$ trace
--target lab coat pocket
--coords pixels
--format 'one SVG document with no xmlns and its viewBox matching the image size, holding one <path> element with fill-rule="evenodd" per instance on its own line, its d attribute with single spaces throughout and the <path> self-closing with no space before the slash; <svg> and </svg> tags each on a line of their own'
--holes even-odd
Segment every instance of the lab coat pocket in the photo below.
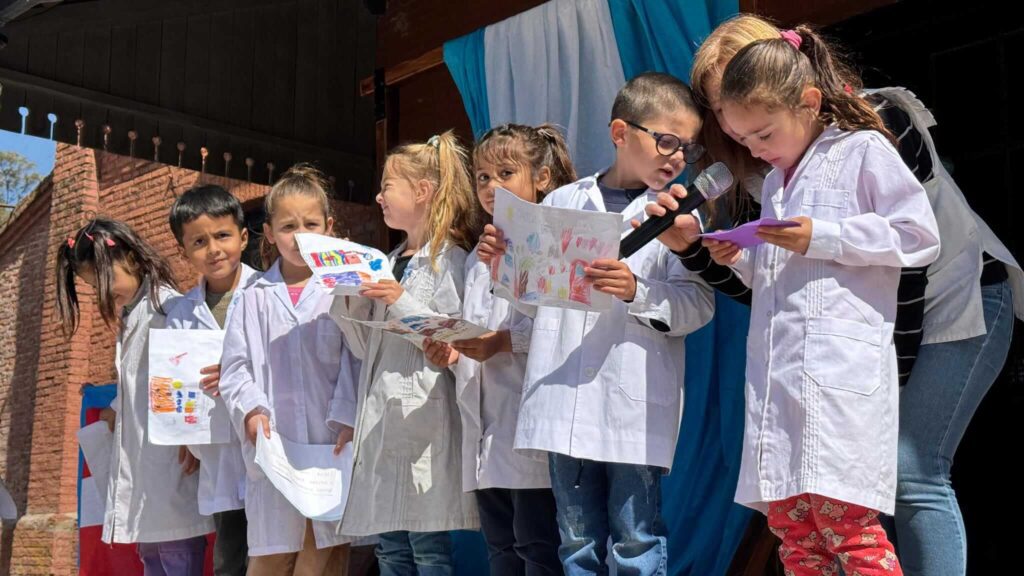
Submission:
<svg viewBox="0 0 1024 576">
<path fill-rule="evenodd" d="M 834 318 L 812 317 L 807 320 L 805 341 L 804 372 L 821 387 L 841 390 L 867 396 L 873 394 L 881 384 L 882 350 L 882 326 L 875 327 L 865 323 Z"/>
<path fill-rule="evenodd" d="M 665 346 L 665 336 L 629 317 L 625 329 L 625 339 L 621 345 L 619 388 L 630 400 L 664 405 L 671 405 L 678 401 L 682 373 L 678 374 Z"/>
<path fill-rule="evenodd" d="M 384 421 L 383 442 L 385 451 L 402 458 L 418 459 L 428 452 L 433 457 L 446 449 L 450 433 L 449 412 L 445 398 L 427 398 L 423 399 L 409 398 L 390 398 L 387 402 Z"/>
<path fill-rule="evenodd" d="M 837 221 L 847 216 L 850 192 L 842 189 L 816 188 L 809 188 L 804 193 L 801 204 L 801 213 L 807 216 L 828 221 Z"/>
</svg>

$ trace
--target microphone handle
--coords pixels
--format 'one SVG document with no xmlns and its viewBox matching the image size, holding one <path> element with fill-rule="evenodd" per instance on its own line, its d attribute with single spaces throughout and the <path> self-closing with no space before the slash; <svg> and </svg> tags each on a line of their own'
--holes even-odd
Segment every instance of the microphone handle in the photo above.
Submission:
<svg viewBox="0 0 1024 576">
<path fill-rule="evenodd" d="M 706 201 L 706 197 L 699 191 L 695 190 L 685 198 L 678 200 L 679 205 L 676 210 L 669 211 L 663 216 L 649 218 L 622 240 L 620 244 L 620 259 L 629 257 L 673 225 L 676 216 L 690 213 Z"/>
</svg>

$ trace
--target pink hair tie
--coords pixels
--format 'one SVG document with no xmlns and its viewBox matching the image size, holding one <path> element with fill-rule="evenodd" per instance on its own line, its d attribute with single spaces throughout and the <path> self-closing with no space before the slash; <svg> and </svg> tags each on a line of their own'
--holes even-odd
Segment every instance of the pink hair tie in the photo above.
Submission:
<svg viewBox="0 0 1024 576">
<path fill-rule="evenodd" d="M 799 51 L 802 44 L 802 38 L 799 33 L 793 30 L 784 30 L 780 32 L 780 37 L 789 43 L 795 49 Z"/>
<path fill-rule="evenodd" d="M 75 241 L 74 239 L 69 237 L 67 240 L 67 244 L 70 249 L 73 249 L 75 245 Z"/>
</svg>

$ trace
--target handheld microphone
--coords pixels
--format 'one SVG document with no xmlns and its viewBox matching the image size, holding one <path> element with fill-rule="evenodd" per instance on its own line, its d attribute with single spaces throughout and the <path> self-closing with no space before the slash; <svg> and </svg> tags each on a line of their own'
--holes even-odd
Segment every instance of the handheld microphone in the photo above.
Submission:
<svg viewBox="0 0 1024 576">
<path fill-rule="evenodd" d="M 733 184 L 733 176 L 725 164 L 721 162 L 716 162 L 699 174 L 694 180 L 688 190 L 688 195 L 684 198 L 678 200 L 678 208 L 662 216 L 649 218 L 624 238 L 620 244 L 620 259 L 629 257 L 673 225 L 677 215 L 688 214 L 708 200 L 713 200 L 728 190 Z"/>
</svg>

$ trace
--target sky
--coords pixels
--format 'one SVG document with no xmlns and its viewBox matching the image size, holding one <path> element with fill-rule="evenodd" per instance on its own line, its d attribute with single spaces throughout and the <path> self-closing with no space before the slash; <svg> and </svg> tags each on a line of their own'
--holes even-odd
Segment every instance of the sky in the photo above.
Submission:
<svg viewBox="0 0 1024 576">
<path fill-rule="evenodd" d="M 55 156 L 55 141 L 20 134 L 0 129 L 0 151 L 16 151 L 36 164 L 36 171 L 45 176 L 52 172 Z"/>
</svg>

